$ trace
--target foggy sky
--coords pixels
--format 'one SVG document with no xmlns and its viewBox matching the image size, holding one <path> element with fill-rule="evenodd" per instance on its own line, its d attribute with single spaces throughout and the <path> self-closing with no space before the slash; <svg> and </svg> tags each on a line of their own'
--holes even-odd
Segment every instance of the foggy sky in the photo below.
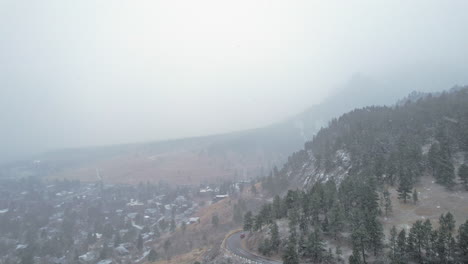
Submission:
<svg viewBox="0 0 468 264">
<path fill-rule="evenodd" d="M 1 0 L 0 6 L 0 161 L 30 153 L 60 148 L 135 142 L 211 134 L 258 127 L 287 118 L 322 100 L 356 73 L 368 75 L 393 89 L 392 84 L 414 86 L 412 90 L 447 89 L 454 85 L 468 83 L 468 30 L 468 1 L 316 1 L 196 0 L 178 1 L 54 0 L 35 1 Z"/>
</svg>

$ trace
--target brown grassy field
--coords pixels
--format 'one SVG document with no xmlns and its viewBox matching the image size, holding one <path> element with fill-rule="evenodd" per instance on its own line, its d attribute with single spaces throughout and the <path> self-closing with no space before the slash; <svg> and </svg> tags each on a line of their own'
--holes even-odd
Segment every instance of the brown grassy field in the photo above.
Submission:
<svg viewBox="0 0 468 264">
<path fill-rule="evenodd" d="M 468 218 L 468 192 L 460 188 L 460 186 L 452 191 L 447 190 L 446 188 L 436 183 L 432 177 L 421 177 L 420 181 L 415 187 L 418 192 L 419 201 L 416 204 L 411 201 L 405 204 L 398 200 L 398 194 L 395 188 L 390 189 L 392 199 L 393 213 L 386 218 L 383 218 L 384 227 L 387 235 L 391 227 L 394 225 L 398 228 L 409 228 L 412 224 L 418 220 L 430 219 L 434 227 L 438 227 L 438 219 L 441 214 L 449 211 L 454 215 L 457 226 L 465 222 Z"/>
</svg>

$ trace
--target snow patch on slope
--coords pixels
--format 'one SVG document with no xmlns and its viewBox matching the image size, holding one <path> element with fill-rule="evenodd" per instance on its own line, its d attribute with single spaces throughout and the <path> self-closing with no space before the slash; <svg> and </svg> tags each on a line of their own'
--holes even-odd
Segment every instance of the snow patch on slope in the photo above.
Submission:
<svg viewBox="0 0 468 264">
<path fill-rule="evenodd" d="M 323 168 L 318 168 L 315 164 L 316 161 L 314 157 L 311 152 L 308 153 L 310 158 L 308 162 L 304 164 L 301 171 L 298 176 L 302 179 L 302 182 L 305 188 L 306 187 L 310 186 L 317 182 L 326 182 L 331 179 L 334 179 L 337 184 L 340 184 L 347 175 L 351 166 L 351 160 L 350 155 L 347 151 L 343 150 L 338 150 L 335 154 L 333 161 L 334 169 L 330 171 L 327 171 Z"/>
</svg>

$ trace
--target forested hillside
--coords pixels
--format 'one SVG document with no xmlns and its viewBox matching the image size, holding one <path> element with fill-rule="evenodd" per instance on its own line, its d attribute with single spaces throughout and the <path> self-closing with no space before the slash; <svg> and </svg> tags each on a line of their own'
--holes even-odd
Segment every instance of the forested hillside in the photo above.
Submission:
<svg viewBox="0 0 468 264">
<path fill-rule="evenodd" d="M 402 182 L 410 184 L 426 173 L 434 176 L 439 183 L 451 188 L 458 182 L 455 171 L 457 164 L 463 163 L 465 155 L 468 150 L 468 87 L 455 89 L 434 96 L 429 94 L 415 101 L 408 100 L 405 104 L 390 107 L 384 106 L 372 106 L 354 110 L 332 120 L 326 128 L 322 128 L 312 140 L 306 143 L 304 149 L 292 154 L 285 165 L 280 171 L 274 170 L 265 180 L 265 188 L 273 193 L 278 191 L 275 185 L 284 187 L 285 177 L 289 183 L 309 184 L 332 177 L 338 182 L 342 181 L 344 175 L 372 175 L 378 183 L 398 184 Z M 462 176 L 462 183 L 466 185 L 467 179 Z"/>
<path fill-rule="evenodd" d="M 275 198 L 272 203 L 264 205 L 257 215 L 248 212 L 244 219 L 244 229 L 259 234 L 258 251 L 265 255 L 281 255 L 285 263 L 297 263 L 301 259 L 316 263 L 325 262 L 334 263 L 346 260 L 352 263 L 373 263 L 381 259 L 387 259 L 392 263 L 407 263 L 413 261 L 420 263 L 467 263 L 468 220 L 464 223 L 456 223 L 452 213 L 444 212 L 437 221 L 431 221 L 422 215 L 417 221 L 408 222 L 401 228 L 394 227 L 386 234 L 382 222 L 392 215 L 392 207 L 418 203 L 420 193 L 414 187 L 422 181 L 423 177 L 433 177 L 434 182 L 445 187 L 448 192 L 457 191 L 464 200 L 468 179 L 466 154 L 468 150 L 468 86 L 435 95 L 425 95 L 416 100 L 407 100 L 392 107 L 369 107 L 357 109 L 331 121 L 327 127 L 320 130 L 312 141 L 306 143 L 304 149 L 291 155 L 286 165 L 280 170 L 274 169 L 262 182 L 263 189 Z M 280 241 L 277 227 L 287 221 L 287 242 Z M 391 191 L 398 193 L 398 204 L 392 204 Z M 347 249 L 349 253 L 343 258 L 343 252 Z"/>
</svg>

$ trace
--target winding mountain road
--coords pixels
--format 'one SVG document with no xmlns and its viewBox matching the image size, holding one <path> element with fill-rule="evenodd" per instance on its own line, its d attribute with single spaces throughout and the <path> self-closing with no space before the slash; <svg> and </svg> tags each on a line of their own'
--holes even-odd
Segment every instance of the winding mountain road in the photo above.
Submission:
<svg viewBox="0 0 468 264">
<path fill-rule="evenodd" d="M 232 234 L 226 239 L 225 244 L 226 249 L 232 253 L 244 259 L 245 259 L 251 263 L 266 264 L 282 264 L 282 262 L 267 259 L 253 254 L 249 252 L 243 248 L 241 242 L 242 240 L 240 236 L 240 235 L 244 232 L 240 231 Z"/>
</svg>

